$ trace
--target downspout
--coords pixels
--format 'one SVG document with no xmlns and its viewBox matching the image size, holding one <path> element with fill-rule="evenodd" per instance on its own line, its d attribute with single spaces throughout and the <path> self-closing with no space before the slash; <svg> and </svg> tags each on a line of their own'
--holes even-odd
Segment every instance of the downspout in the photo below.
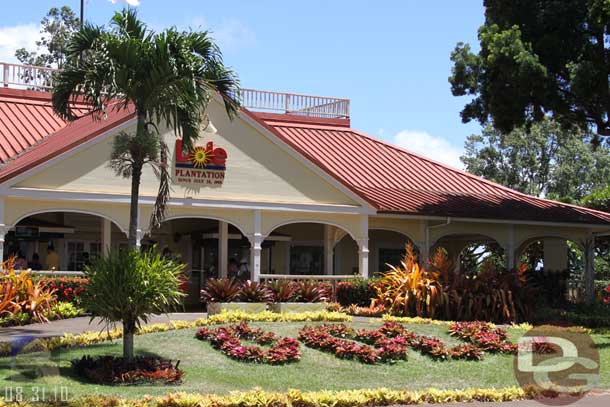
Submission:
<svg viewBox="0 0 610 407">
<path fill-rule="evenodd" d="M 429 251 L 431 247 L 430 246 L 430 231 L 431 229 L 435 229 L 445 227 L 451 224 L 451 217 L 447 217 L 445 223 L 429 226 L 428 224 L 426 227 L 425 239 L 426 249 L 428 252 L 428 257 L 429 259 L 430 255 Z"/>
</svg>

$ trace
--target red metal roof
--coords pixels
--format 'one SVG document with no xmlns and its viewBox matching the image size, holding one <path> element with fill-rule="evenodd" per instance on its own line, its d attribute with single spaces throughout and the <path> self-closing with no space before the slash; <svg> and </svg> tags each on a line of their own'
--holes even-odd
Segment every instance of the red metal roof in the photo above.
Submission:
<svg viewBox="0 0 610 407">
<path fill-rule="evenodd" d="M 265 121 L 281 138 L 375 207 L 382 213 L 396 213 L 418 215 L 517 220 L 603 224 L 610 223 L 610 214 L 548 200 L 532 197 L 445 165 L 369 136 L 349 128 L 319 124 L 289 123 L 284 120 L 278 121 L 267 115 Z"/>
<path fill-rule="evenodd" d="M 4 182 L 22 173 L 64 153 L 124 123 L 135 116 L 134 109 L 125 109 L 118 111 L 114 110 L 110 110 L 105 118 L 95 117 L 91 115 L 87 115 L 73 122 L 66 125 L 59 130 L 43 138 L 36 144 L 9 160 L 4 166 L 0 167 L 0 183 Z"/>
<path fill-rule="evenodd" d="M 417 215 L 598 224 L 610 224 L 610 214 L 529 196 L 407 151 L 349 128 L 349 120 L 324 118 L 312 119 L 289 114 L 279 115 L 243 111 L 341 183 L 375 207 L 381 213 L 396 213 Z M 100 120 L 88 115 L 68 125 L 55 116 L 50 105 L 50 95 L 39 92 L 1 89 L 0 94 L 0 182 L 6 181 L 116 127 L 134 117 L 134 110 L 111 111 L 106 119 Z"/>
<path fill-rule="evenodd" d="M 67 123 L 54 114 L 50 98 L 50 93 L 26 90 L 21 90 L 5 88 L 0 88 L 0 163 L 4 163 L 11 158 L 36 144 L 46 136 L 64 127 Z M 86 113 L 84 107 L 79 113 Z"/>
</svg>

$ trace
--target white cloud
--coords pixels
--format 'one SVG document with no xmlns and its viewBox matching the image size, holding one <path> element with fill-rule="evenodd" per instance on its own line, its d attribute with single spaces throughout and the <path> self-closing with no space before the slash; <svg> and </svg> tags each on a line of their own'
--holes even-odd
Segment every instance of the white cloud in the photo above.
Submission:
<svg viewBox="0 0 610 407">
<path fill-rule="evenodd" d="M 463 153 L 463 149 L 456 147 L 447 140 L 441 137 L 434 136 L 427 132 L 423 131 L 403 130 L 396 134 L 391 141 L 398 146 L 413 152 L 443 163 L 458 169 L 464 168 L 459 158 Z"/>
<path fill-rule="evenodd" d="M 21 25 L 0 27 L 0 62 L 10 62 L 14 63 L 18 62 L 14 55 L 16 50 L 20 48 L 25 48 L 28 50 L 32 50 L 36 48 L 35 42 L 40 39 L 41 35 L 40 30 L 40 26 L 32 23 L 33 24 L 25 24 Z"/>
<path fill-rule="evenodd" d="M 140 5 L 140 1 L 138 0 L 110 0 L 113 4 L 117 4 L 115 3 L 119 2 L 125 3 L 131 6 L 138 6 Z"/>
</svg>

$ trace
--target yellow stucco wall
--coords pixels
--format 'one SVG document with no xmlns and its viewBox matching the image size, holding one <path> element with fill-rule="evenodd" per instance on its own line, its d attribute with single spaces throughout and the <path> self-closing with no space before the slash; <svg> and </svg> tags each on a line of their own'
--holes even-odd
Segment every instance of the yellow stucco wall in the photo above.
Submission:
<svg viewBox="0 0 610 407">
<path fill-rule="evenodd" d="M 285 203 L 357 205 L 355 201 L 315 173 L 304 164 L 281 149 L 240 117 L 230 122 L 223 108 L 214 100 L 209 106 L 208 114 L 216 131 L 207 130 L 197 145 L 202 145 L 213 140 L 215 147 L 224 148 L 228 154 L 224 183 L 221 187 L 202 187 L 196 190 L 190 187 L 174 184 L 172 197 L 182 198 L 230 200 Z M 113 139 L 110 137 L 20 182 L 17 186 L 22 187 L 71 191 L 128 194 L 130 190 L 130 182 L 115 175 L 108 165 Z M 151 168 L 147 166 L 142 177 L 141 196 L 155 196 L 157 191 L 158 182 Z M 175 137 L 171 131 L 165 129 L 164 136 L 170 148 L 172 163 L 174 159 Z"/>
<path fill-rule="evenodd" d="M 39 213 L 52 212 L 80 212 L 95 215 L 109 219 L 124 232 L 128 230 L 129 222 L 129 211 L 127 205 L 114 204 L 101 202 L 55 201 L 35 199 L 29 199 L 9 198 L 5 200 L 4 217 L 4 223 L 9 226 L 12 226 L 20 220 L 27 216 Z"/>
</svg>

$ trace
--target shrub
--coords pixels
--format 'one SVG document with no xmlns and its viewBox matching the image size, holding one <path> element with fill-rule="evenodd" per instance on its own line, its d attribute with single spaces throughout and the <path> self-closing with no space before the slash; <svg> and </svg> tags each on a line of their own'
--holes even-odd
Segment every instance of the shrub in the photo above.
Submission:
<svg viewBox="0 0 610 407">
<path fill-rule="evenodd" d="M 84 314 L 84 310 L 76 306 L 70 302 L 58 302 L 51 307 L 50 312 L 49 319 L 59 319 L 74 318 L 80 316 Z"/>
<path fill-rule="evenodd" d="M 45 286 L 54 291 L 58 301 L 63 302 L 69 302 L 79 304 L 82 293 L 87 289 L 88 279 L 80 277 L 37 277 L 37 281 L 39 281 Z"/>
<path fill-rule="evenodd" d="M 331 300 L 332 296 L 332 288 L 329 284 L 312 281 L 300 281 L 295 283 L 295 301 L 300 302 L 314 303 L 317 302 L 325 302 Z"/>
<path fill-rule="evenodd" d="M 72 361 L 72 365 L 77 373 L 82 376 L 95 383 L 104 384 L 134 384 L 147 383 L 180 384 L 185 373 L 179 368 L 179 360 L 175 365 L 170 361 L 155 357 L 137 357 L 130 363 L 126 364 L 124 359 L 111 356 L 92 357 L 88 356 L 83 356 L 82 358 Z"/>
<path fill-rule="evenodd" d="M 356 278 L 354 279 L 337 283 L 336 292 L 336 296 L 337 300 L 342 306 L 347 307 L 353 305 L 361 307 L 365 307 L 370 305 L 372 300 L 376 297 L 376 289 L 377 279 L 373 279 L 365 280 L 361 278 Z"/>
<path fill-rule="evenodd" d="M 484 320 L 504 323 L 529 319 L 540 290 L 527 279 L 525 266 L 512 270 L 498 268 L 490 262 L 485 262 L 476 275 L 467 275 L 456 271 L 442 250 L 438 250 L 430 260 L 426 270 L 420 267 L 411 247 L 407 246 L 406 255 L 400 267 L 391 267 L 376 285 L 377 299 L 373 304 L 380 303 L 386 306 L 391 313 L 395 315 L 453 320 Z"/>
<path fill-rule="evenodd" d="M 269 303 L 273 301 L 273 292 L 264 284 L 247 280 L 242 283 L 239 288 L 239 293 L 238 300 L 244 302 L 252 302 Z"/>
<path fill-rule="evenodd" d="M 0 277 L 0 315 L 5 321 L 11 321 L 26 322 L 30 319 L 36 322 L 47 322 L 50 309 L 57 301 L 54 291 L 38 281 L 33 280 L 31 274 L 27 272 L 15 273 L 13 258 L 1 265 L 3 271 Z M 29 318 L 24 315 L 20 314 L 27 314 Z"/>
<path fill-rule="evenodd" d="M 284 302 L 292 302 L 296 301 L 297 291 L 297 283 L 287 280 L 274 280 L 267 283 L 267 285 L 273 293 L 273 301 L 277 303 Z"/>
<path fill-rule="evenodd" d="M 444 303 L 443 291 L 440 281 L 440 276 L 438 272 L 428 271 L 420 267 L 411 245 L 407 245 L 405 256 L 400 266 L 390 266 L 391 270 L 383 274 L 376 288 L 378 300 L 388 307 L 390 312 L 401 315 L 420 316 L 434 318 L 438 307 Z"/>
<path fill-rule="evenodd" d="M 201 300 L 206 303 L 215 302 L 229 302 L 238 301 L 240 294 L 241 287 L 238 281 L 232 278 L 230 279 L 208 279 L 201 293 Z"/>
<path fill-rule="evenodd" d="M 123 356 L 127 364 L 133 360 L 133 336 L 142 323 L 146 323 L 151 315 L 164 313 L 179 305 L 184 295 L 179 288 L 184 265 L 162 257 L 154 250 L 142 252 L 135 250 L 112 252 L 98 258 L 91 267 L 86 267 L 85 276 L 89 279 L 88 288 L 84 293 L 82 299 L 84 307 L 90 311 L 93 317 L 98 317 L 108 324 L 121 321 L 124 329 L 123 342 Z"/>
</svg>

